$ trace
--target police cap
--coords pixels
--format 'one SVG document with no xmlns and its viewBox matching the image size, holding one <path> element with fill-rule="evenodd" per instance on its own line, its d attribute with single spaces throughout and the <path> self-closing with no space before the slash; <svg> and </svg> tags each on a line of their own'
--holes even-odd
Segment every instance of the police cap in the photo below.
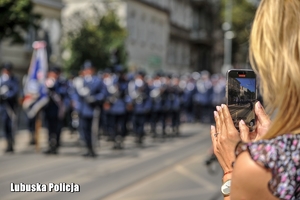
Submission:
<svg viewBox="0 0 300 200">
<path fill-rule="evenodd" d="M 4 69 L 9 70 L 7 71 L 11 71 L 13 68 L 13 64 L 10 62 L 7 62 L 3 63 L 1 68 Z"/>
<path fill-rule="evenodd" d="M 86 60 L 83 65 L 82 68 L 83 70 L 88 69 L 94 68 L 93 67 L 93 65 L 91 61 L 90 60 Z"/>
<path fill-rule="evenodd" d="M 61 73 L 61 71 L 60 67 L 52 64 L 49 66 L 49 70 L 47 71 L 52 72 L 53 72 L 57 74 Z"/>
<path fill-rule="evenodd" d="M 124 73 L 125 71 L 124 67 L 121 65 L 116 65 L 114 68 L 114 72 L 117 73 Z"/>
<path fill-rule="evenodd" d="M 145 71 L 144 70 L 140 70 L 136 73 L 139 75 L 143 77 L 146 75 Z"/>
</svg>

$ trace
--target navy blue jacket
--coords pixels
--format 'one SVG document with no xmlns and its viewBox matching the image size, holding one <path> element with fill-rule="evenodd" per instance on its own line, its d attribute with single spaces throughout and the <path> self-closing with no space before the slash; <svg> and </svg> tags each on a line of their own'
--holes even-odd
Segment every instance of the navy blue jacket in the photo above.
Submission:
<svg viewBox="0 0 300 200">
<path fill-rule="evenodd" d="M 67 95 L 67 89 L 65 83 L 59 80 L 57 80 L 54 85 L 53 87 L 48 89 L 49 100 L 47 104 L 46 104 L 44 108 L 45 116 L 51 118 L 55 118 L 60 117 L 58 118 L 63 118 L 65 109 L 66 107 L 66 102 L 65 102 Z"/>
<path fill-rule="evenodd" d="M 17 106 L 18 100 L 19 87 L 19 83 L 16 77 L 12 76 L 11 75 L 8 79 L 6 78 L 4 79 L 0 77 L 0 112 L 1 114 L 4 110 L 5 112 L 5 106 L 9 105 L 13 110 Z"/>
<path fill-rule="evenodd" d="M 110 101 L 111 106 L 109 111 L 107 111 L 111 114 L 119 115 L 120 114 L 125 114 L 126 112 L 127 101 L 126 97 L 126 93 L 128 86 L 128 82 L 124 80 L 120 80 L 118 78 L 114 84 L 115 88 L 116 86 L 117 92 L 116 94 L 109 94 L 111 95 L 107 98 L 110 99 L 110 97 L 114 100 L 112 101 L 114 102 Z"/>
<path fill-rule="evenodd" d="M 104 86 L 103 82 L 96 76 L 92 76 L 88 78 L 83 78 L 83 88 L 76 88 L 75 95 L 74 93 L 75 108 L 79 114 L 80 116 L 85 117 L 92 118 L 93 116 L 94 110 L 96 106 L 100 106 L 107 94 L 106 88 Z M 84 92 L 80 91 L 84 89 Z"/>
</svg>

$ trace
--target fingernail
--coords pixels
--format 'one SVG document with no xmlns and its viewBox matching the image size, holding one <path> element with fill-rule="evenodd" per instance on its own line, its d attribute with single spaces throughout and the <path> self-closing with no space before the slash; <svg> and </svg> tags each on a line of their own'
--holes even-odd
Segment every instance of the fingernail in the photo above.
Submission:
<svg viewBox="0 0 300 200">
<path fill-rule="evenodd" d="M 218 112 L 214 111 L 214 116 L 217 117 L 218 117 Z"/>
<path fill-rule="evenodd" d="M 218 106 L 216 107 L 217 111 L 220 111 L 222 109 L 220 108 L 222 107 Z"/>
<path fill-rule="evenodd" d="M 256 105 L 257 105 L 257 108 L 261 109 L 262 107 L 261 103 L 260 102 L 259 100 Z"/>
<path fill-rule="evenodd" d="M 221 107 L 224 108 L 225 108 L 225 104 L 221 104 Z"/>
<path fill-rule="evenodd" d="M 215 126 L 211 125 L 211 130 L 215 128 Z"/>
<path fill-rule="evenodd" d="M 245 124 L 244 120 L 242 120 L 239 122 L 243 125 L 245 125 Z"/>
</svg>

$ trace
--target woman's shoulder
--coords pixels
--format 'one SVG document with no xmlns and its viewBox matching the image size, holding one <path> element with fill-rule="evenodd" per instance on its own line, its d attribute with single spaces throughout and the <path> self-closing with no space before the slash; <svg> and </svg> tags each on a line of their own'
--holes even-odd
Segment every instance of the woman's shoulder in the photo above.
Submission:
<svg viewBox="0 0 300 200">
<path fill-rule="evenodd" d="M 249 152 L 251 159 L 260 165 L 271 171 L 272 175 L 272 178 L 269 182 L 269 188 L 272 193 L 277 197 L 285 199 L 291 199 L 287 197 L 300 197 L 300 134 L 287 134 L 279 136 L 272 139 L 255 141 L 256 142 L 244 143 L 240 142 L 237 146 L 235 152 L 237 156 L 245 151 Z"/>
<path fill-rule="evenodd" d="M 294 164 L 299 165 L 300 163 L 300 134 L 283 134 L 285 135 L 278 136 L 274 138 L 266 140 L 259 140 L 254 142 L 246 143 L 240 142 L 237 146 L 235 151 L 236 157 L 242 152 L 248 150 L 253 160 L 261 163 L 267 168 L 272 168 L 276 165 L 273 163 L 281 160 L 286 162 L 283 163 L 289 164 L 285 161 L 289 158 L 291 158 Z"/>
</svg>

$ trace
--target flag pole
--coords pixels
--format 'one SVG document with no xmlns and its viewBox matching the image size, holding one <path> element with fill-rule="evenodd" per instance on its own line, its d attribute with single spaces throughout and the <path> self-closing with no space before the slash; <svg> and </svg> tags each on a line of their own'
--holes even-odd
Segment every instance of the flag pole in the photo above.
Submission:
<svg viewBox="0 0 300 200">
<path fill-rule="evenodd" d="M 36 152 L 39 152 L 40 150 L 40 131 L 42 123 L 41 118 L 41 112 L 39 111 L 36 116 L 35 125 L 35 139 L 36 143 L 35 144 L 35 148 Z"/>
</svg>

